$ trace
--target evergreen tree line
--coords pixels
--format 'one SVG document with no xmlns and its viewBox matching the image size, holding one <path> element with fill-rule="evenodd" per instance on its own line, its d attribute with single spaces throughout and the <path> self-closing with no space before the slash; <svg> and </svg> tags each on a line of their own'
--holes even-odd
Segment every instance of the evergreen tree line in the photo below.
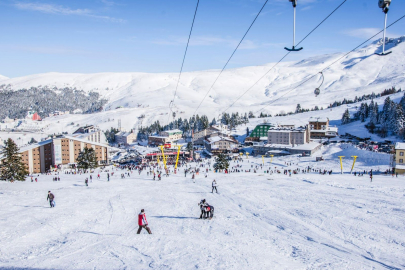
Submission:
<svg viewBox="0 0 405 270">
<path fill-rule="evenodd" d="M 371 101 L 370 104 L 362 103 L 355 114 L 351 117 L 348 108 L 343 114 L 341 120 L 342 124 L 347 124 L 353 121 L 367 122 L 366 126 L 371 133 L 375 133 L 383 137 L 391 135 L 400 137 L 405 139 L 405 93 L 398 104 L 392 101 L 389 96 L 384 100 L 384 104 L 382 109 L 380 112 L 377 102 Z"/>
<path fill-rule="evenodd" d="M 28 110 L 36 111 L 42 118 L 46 117 L 51 113 L 57 111 L 67 111 L 72 112 L 77 109 L 81 109 L 85 113 L 93 113 L 102 110 L 107 101 L 106 99 L 100 99 L 99 93 L 91 92 L 87 94 L 82 90 L 77 90 L 74 88 L 64 88 L 32 87 L 30 89 L 10 90 L 6 90 L 0 91 L 0 120 L 8 117 L 12 119 L 17 118 L 24 118 L 26 115 Z"/>
<path fill-rule="evenodd" d="M 346 98 L 342 101 L 336 101 L 330 104 L 327 108 L 331 108 L 339 106 L 346 104 L 351 104 L 368 100 L 373 100 L 380 97 L 393 94 L 398 93 L 402 91 L 401 89 L 397 90 L 396 89 L 395 87 L 391 87 L 393 88 L 386 89 L 379 94 L 375 94 L 374 91 L 372 94 L 364 95 L 360 97 L 358 97 L 356 96 L 354 100 L 346 99 Z"/>
<path fill-rule="evenodd" d="M 157 134 L 162 131 L 169 130 L 178 129 L 182 131 L 184 137 L 191 136 L 192 131 L 197 132 L 201 131 L 213 125 L 219 124 L 218 121 L 222 124 L 227 125 L 231 128 L 233 128 L 239 125 L 249 123 L 249 117 L 246 112 L 243 116 L 237 112 L 232 114 L 224 113 L 221 118 L 217 121 L 214 117 L 211 122 L 206 115 L 198 116 L 200 115 L 193 116 L 188 119 L 183 119 L 180 117 L 166 125 L 165 126 L 161 125 L 159 121 L 155 121 L 154 123 L 149 126 L 144 127 L 140 127 L 137 136 L 138 140 L 147 140 L 148 136 L 155 134 Z"/>
</svg>

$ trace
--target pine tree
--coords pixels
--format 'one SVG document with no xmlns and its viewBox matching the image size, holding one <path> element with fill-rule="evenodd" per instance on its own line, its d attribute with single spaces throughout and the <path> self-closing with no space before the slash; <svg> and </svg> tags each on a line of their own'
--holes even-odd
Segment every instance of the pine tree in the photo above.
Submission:
<svg viewBox="0 0 405 270">
<path fill-rule="evenodd" d="M 79 154 L 77 158 L 77 167 L 84 170 L 93 169 L 97 167 L 98 165 L 96 154 L 93 148 L 89 148 L 85 147 Z"/>
<path fill-rule="evenodd" d="M 13 140 L 9 138 L 5 143 L 5 145 L 1 153 L 4 159 L 0 167 L 1 179 L 8 180 L 12 180 L 25 181 L 25 178 L 29 173 L 19 153 L 19 149 Z"/>
<path fill-rule="evenodd" d="M 221 170 L 228 169 L 229 165 L 229 163 L 225 155 L 223 154 L 219 154 L 215 161 L 214 165 L 213 165 L 215 170 Z"/>
<path fill-rule="evenodd" d="M 297 104 L 296 108 L 295 113 L 300 113 L 302 110 L 301 105 L 299 104 Z"/>
<path fill-rule="evenodd" d="M 342 117 L 341 121 L 342 125 L 350 123 L 350 114 L 348 109 L 346 109 Z"/>
<path fill-rule="evenodd" d="M 379 119 L 378 118 L 379 113 L 378 110 L 378 105 L 377 103 L 372 101 L 370 105 L 370 108 L 371 106 L 372 110 L 370 110 L 370 123 L 374 124 L 375 125 L 377 124 Z"/>
<path fill-rule="evenodd" d="M 395 109 L 395 111 L 393 119 L 394 122 L 390 125 L 392 125 L 392 130 L 395 135 L 400 135 L 400 133 L 404 127 L 404 123 L 405 119 L 404 112 L 401 105 L 400 104 L 396 104 Z"/>
</svg>

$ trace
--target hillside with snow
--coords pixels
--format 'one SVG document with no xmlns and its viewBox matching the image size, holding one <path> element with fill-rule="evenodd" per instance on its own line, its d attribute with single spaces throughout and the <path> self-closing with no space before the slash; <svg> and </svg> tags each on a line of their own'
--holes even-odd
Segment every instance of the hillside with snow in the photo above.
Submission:
<svg viewBox="0 0 405 270">
<path fill-rule="evenodd" d="M 398 88 L 405 88 L 405 36 L 388 40 L 387 49 L 394 52 L 382 58 L 374 54 L 381 51 L 381 40 L 376 41 L 348 55 L 329 68 L 324 72 L 325 80 L 319 96 L 315 97 L 313 93 L 314 89 L 320 85 L 322 79 L 319 75 L 293 91 L 290 90 L 341 57 L 344 53 L 312 57 L 298 62 L 285 62 L 280 64 L 270 72 L 241 99 L 234 106 L 231 111 L 245 112 L 249 110 L 255 111 L 267 103 L 282 97 L 264 111 L 273 114 L 293 110 L 298 102 L 305 108 L 311 108 L 315 106 L 326 107 L 329 103 L 344 98 L 351 98 L 374 92 L 378 93 L 385 89 L 394 86 Z M 15 78 L 1 79 L 0 83 L 7 86 L 13 90 L 35 87 L 61 88 L 66 87 L 75 88 L 79 90 L 98 92 L 102 98 L 109 99 L 103 110 L 114 116 L 121 110 L 128 110 L 130 121 L 123 120 L 123 125 L 129 128 L 137 124 L 136 117 L 142 114 L 146 114 L 146 120 L 166 120 L 166 116 L 160 116 L 169 112 L 168 106 L 173 96 L 177 81 L 178 73 L 161 73 L 157 74 L 139 73 L 111 73 L 83 74 L 48 73 Z M 264 66 L 257 66 L 225 70 L 209 94 L 199 110 L 199 114 L 207 114 L 210 118 L 216 116 L 269 70 L 275 64 L 271 63 Z M 178 116 L 190 117 L 218 75 L 218 70 L 203 71 L 183 73 L 181 79 L 175 102 Z M 102 112 L 99 117 L 105 117 Z"/>
</svg>

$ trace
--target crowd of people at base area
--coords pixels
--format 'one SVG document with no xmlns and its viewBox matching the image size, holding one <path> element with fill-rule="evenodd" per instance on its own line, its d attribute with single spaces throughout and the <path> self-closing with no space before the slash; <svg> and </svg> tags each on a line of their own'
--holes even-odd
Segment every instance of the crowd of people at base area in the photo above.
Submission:
<svg viewBox="0 0 405 270">
<path fill-rule="evenodd" d="M 205 199 L 202 199 L 198 205 L 199 206 L 201 211 L 200 218 L 201 219 L 212 219 L 214 215 L 214 207 L 211 205 L 207 203 Z"/>
</svg>

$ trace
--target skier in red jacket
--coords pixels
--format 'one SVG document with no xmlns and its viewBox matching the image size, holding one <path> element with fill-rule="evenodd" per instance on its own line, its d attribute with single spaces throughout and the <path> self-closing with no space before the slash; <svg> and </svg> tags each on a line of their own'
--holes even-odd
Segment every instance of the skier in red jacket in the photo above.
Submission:
<svg viewBox="0 0 405 270">
<path fill-rule="evenodd" d="M 140 233 L 143 227 L 144 228 L 145 228 L 149 234 L 153 234 L 152 233 L 149 227 L 148 228 L 148 223 L 146 217 L 146 213 L 145 215 L 144 209 L 142 209 L 138 216 L 138 222 L 139 228 L 137 232 L 137 234 L 141 234 Z"/>
</svg>

